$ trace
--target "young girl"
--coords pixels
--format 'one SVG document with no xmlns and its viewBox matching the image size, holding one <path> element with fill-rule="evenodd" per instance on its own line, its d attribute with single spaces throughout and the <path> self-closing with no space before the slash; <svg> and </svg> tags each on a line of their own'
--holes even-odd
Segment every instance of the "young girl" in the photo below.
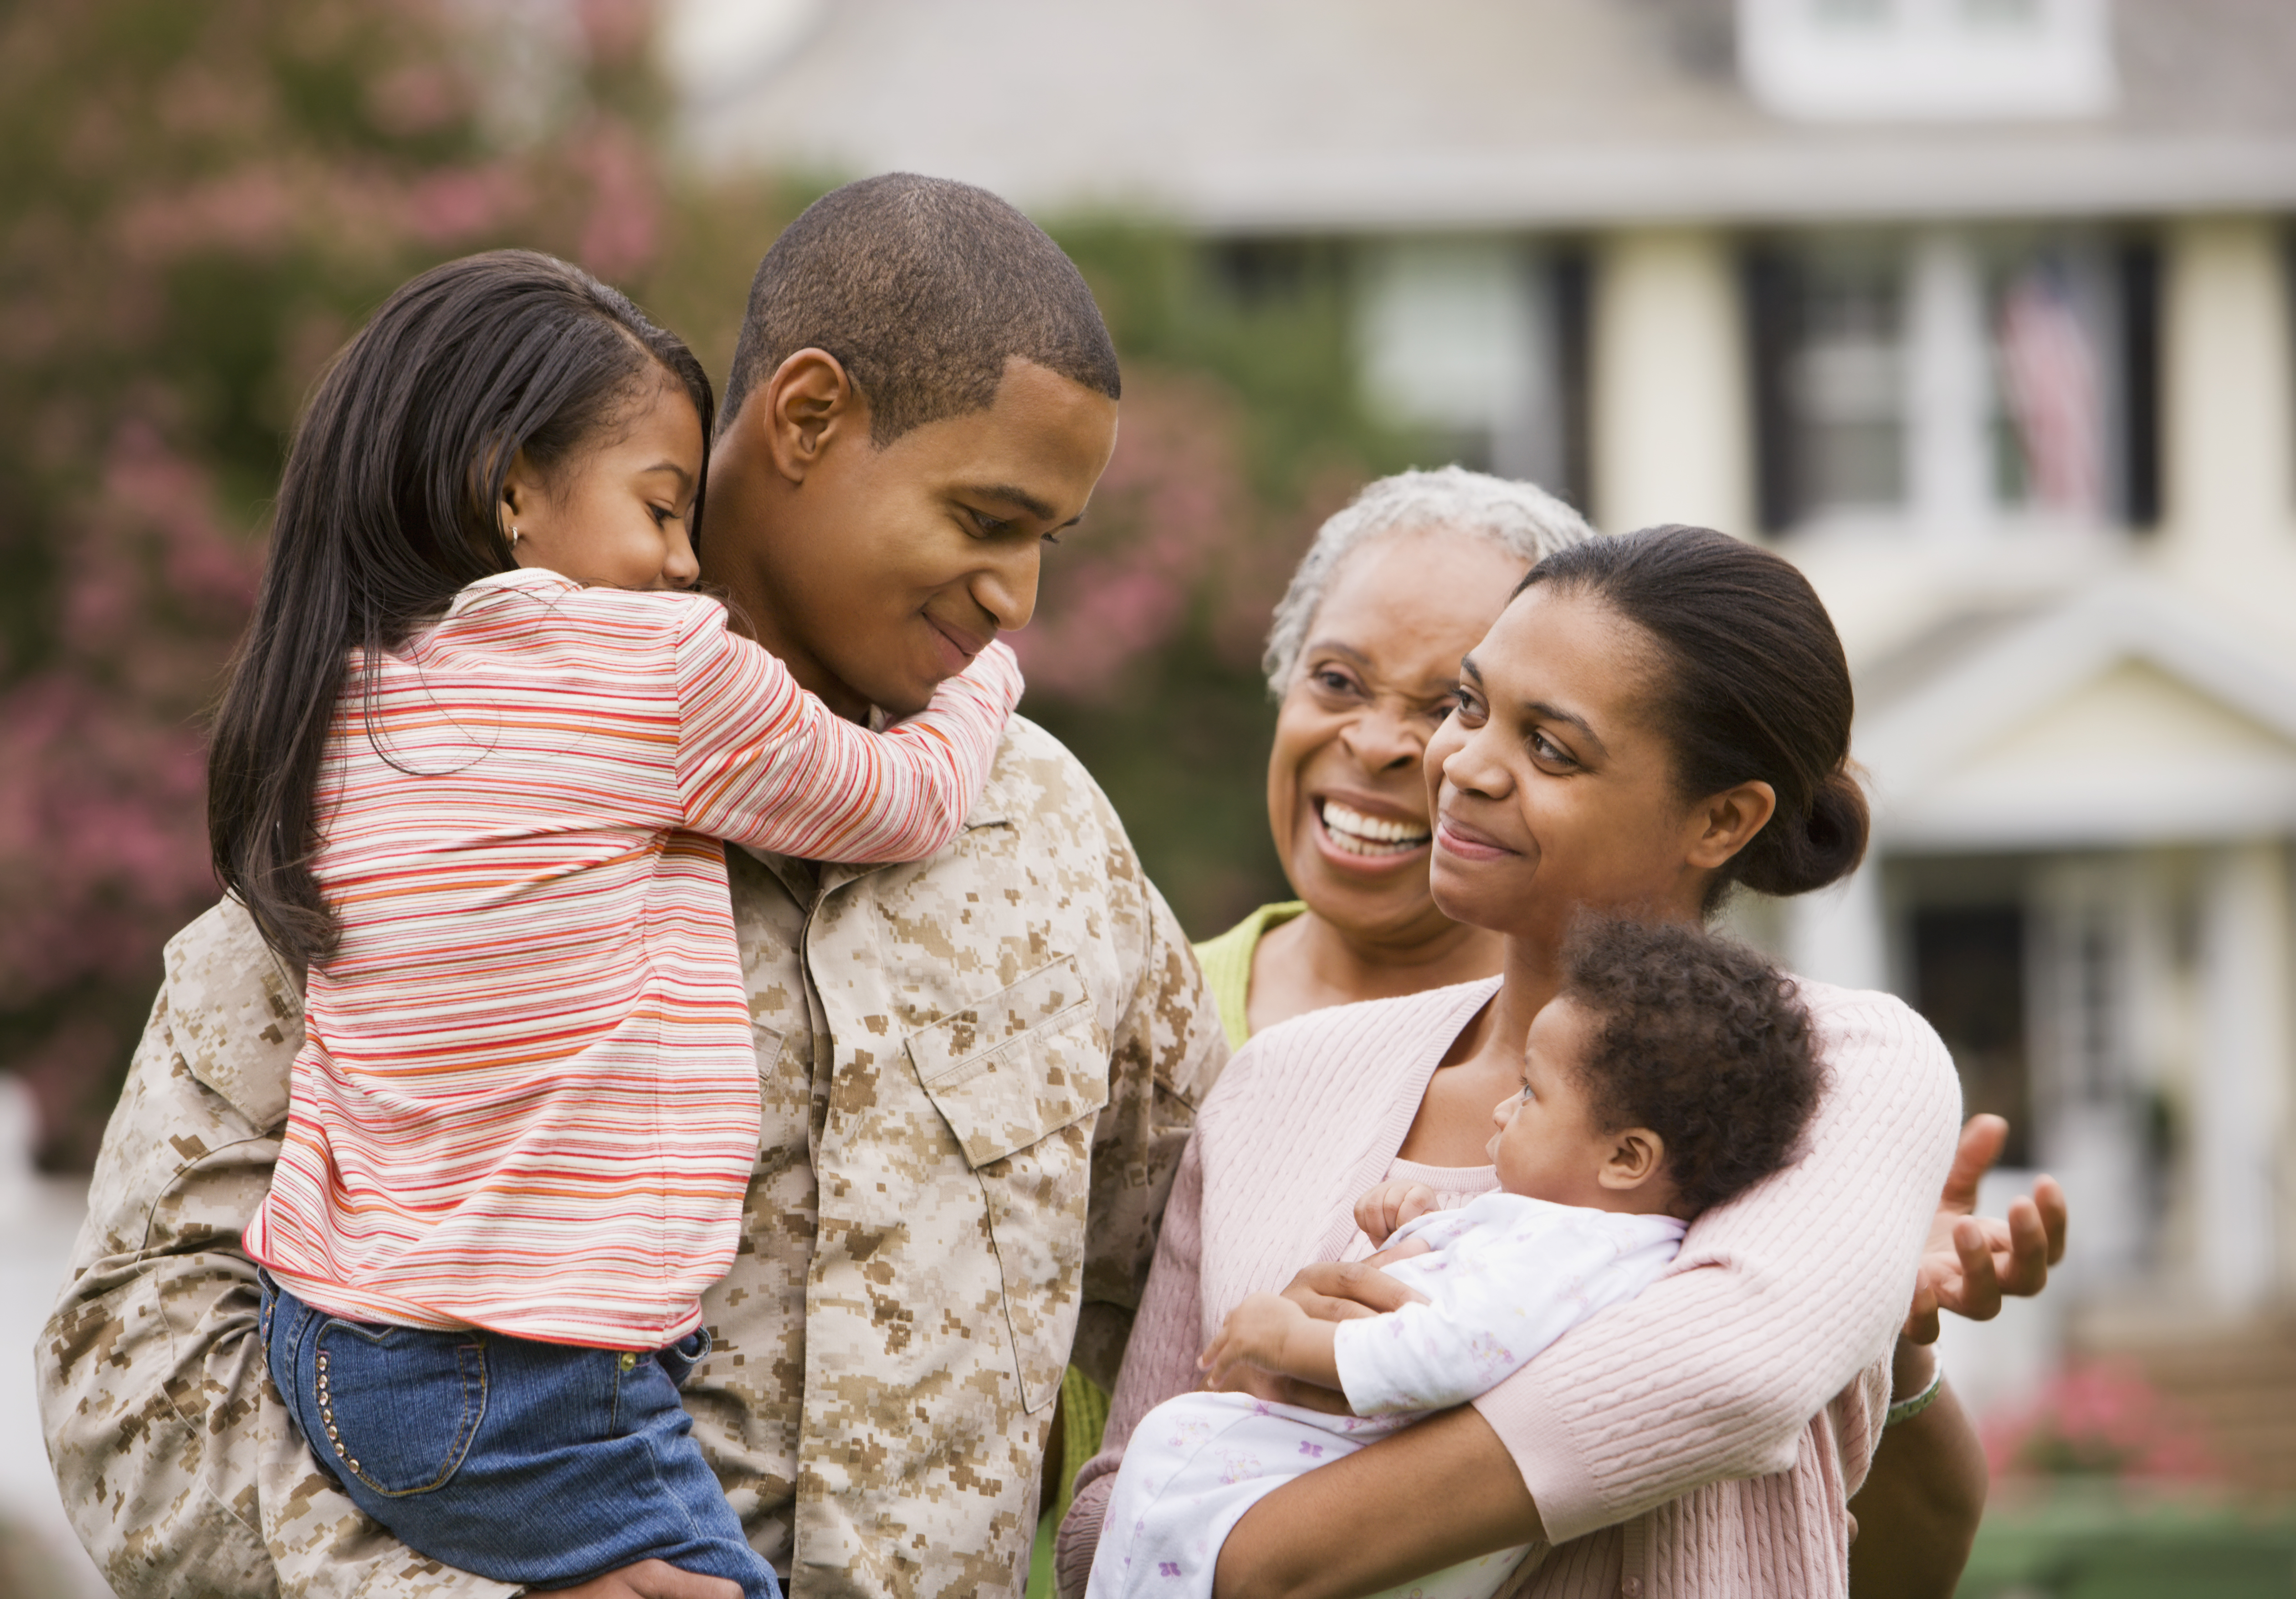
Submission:
<svg viewBox="0 0 2296 1599">
<path fill-rule="evenodd" d="M 399 289 L 346 348 L 316 392 L 290 450 L 262 590 L 217 720 L 211 758 L 210 829 L 217 871 L 283 959 L 308 968 L 308 1026 L 275 1180 L 244 1240 L 266 1275 L 261 1325 L 272 1377 L 318 1459 L 360 1507 L 423 1554 L 502 1582 L 564 1587 L 649 1557 L 739 1583 L 749 1599 L 779 1595 L 689 1434 L 676 1386 L 709 1349 L 697 1298 L 731 1261 L 759 1130 L 755 1055 L 718 839 L 820 860 L 894 861 L 931 855 L 960 830 L 1021 685 L 1008 651 L 991 645 L 917 718 L 881 735 L 841 721 L 691 592 L 713 397 L 692 353 L 611 288 L 549 257 L 504 251 L 442 266 Z"/>
<path fill-rule="evenodd" d="M 1438 1409 L 1465 1403 L 1505 1379 L 1579 1322 L 1636 1293 L 1666 1272 L 1689 1221 L 1789 1163 L 1819 1097 L 1814 1029 L 1789 980 L 1749 953 L 1689 928 L 1589 918 L 1566 944 L 1564 985 L 1528 1029 L 1521 1091 L 1496 1105 L 1490 1149 L 1501 1189 L 1444 1212 L 1423 1185 L 1382 1182 L 1357 1199 L 1356 1222 L 1383 1250 L 1371 1258 L 1422 1300 L 1387 1315 L 1335 1323 L 1313 1319 L 1287 1297 L 1252 1293 L 1231 1313 L 1200 1363 L 1216 1389 L 1245 1366 L 1340 1390 L 1353 1413 L 1335 1415 L 1220 1390 L 1184 1395 L 1151 1410 L 1134 1431 L 1103 1522 L 1087 1599 L 1208 1596 L 1226 1536 L 1252 1504 L 1292 1479 Z M 1517 1547 L 1463 1562 L 1411 1585 L 1417 1599 L 1488 1599 L 1505 1586 L 1527 1550 Z"/>
</svg>

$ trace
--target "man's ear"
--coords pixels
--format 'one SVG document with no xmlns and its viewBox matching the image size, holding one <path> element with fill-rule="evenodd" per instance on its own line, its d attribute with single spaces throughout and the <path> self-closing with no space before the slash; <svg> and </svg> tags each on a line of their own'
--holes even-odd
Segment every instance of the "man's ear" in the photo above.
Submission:
<svg viewBox="0 0 2296 1599">
<path fill-rule="evenodd" d="M 1637 1126 L 1608 1136 L 1611 1147 L 1598 1174 L 1598 1182 L 1607 1189 L 1624 1193 L 1638 1188 L 1663 1171 L 1665 1161 L 1665 1141 L 1652 1130 Z"/>
<path fill-rule="evenodd" d="M 1693 809 L 1689 824 L 1691 837 L 1686 864 L 1709 872 L 1720 867 L 1749 843 L 1776 810 L 1775 792 L 1771 784 L 1756 779 L 1708 797 Z"/>
<path fill-rule="evenodd" d="M 836 441 L 849 436 L 867 439 L 870 420 L 866 400 L 833 355 L 810 347 L 793 353 L 782 363 L 761 396 L 767 446 L 778 472 L 791 483 L 802 483 Z"/>
</svg>

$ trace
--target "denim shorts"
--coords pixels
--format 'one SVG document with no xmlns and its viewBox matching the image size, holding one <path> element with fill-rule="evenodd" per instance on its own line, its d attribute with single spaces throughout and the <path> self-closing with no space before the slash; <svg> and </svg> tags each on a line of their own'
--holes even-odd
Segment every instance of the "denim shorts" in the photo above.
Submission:
<svg viewBox="0 0 2296 1599">
<path fill-rule="evenodd" d="M 782 1599 L 775 1572 L 747 1544 L 739 1521 L 691 1434 L 676 1389 L 709 1348 L 704 1331 L 657 1352 L 619 1352 L 532 1341 L 486 1332 L 443 1332 L 351 1320 L 309 1308 L 264 1275 L 260 1331 L 271 1376 L 317 1461 L 362 1510 L 421 1554 L 497 1582 L 566 1587 L 645 1558 L 741 1583 L 746 1599 Z"/>
</svg>

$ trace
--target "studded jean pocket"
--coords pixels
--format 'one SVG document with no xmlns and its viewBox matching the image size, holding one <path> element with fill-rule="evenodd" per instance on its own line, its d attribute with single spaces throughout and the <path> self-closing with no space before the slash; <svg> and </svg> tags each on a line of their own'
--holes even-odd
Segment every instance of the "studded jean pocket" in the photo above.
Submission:
<svg viewBox="0 0 2296 1599">
<path fill-rule="evenodd" d="M 309 1441 L 321 1458 L 383 1496 L 404 1496 L 435 1490 L 448 1482 L 463 1462 L 487 1409 L 488 1379 L 485 1345 L 477 1335 L 361 1323 L 340 1317 L 325 1317 L 314 1333 L 303 1411 L 314 1426 Z"/>
</svg>

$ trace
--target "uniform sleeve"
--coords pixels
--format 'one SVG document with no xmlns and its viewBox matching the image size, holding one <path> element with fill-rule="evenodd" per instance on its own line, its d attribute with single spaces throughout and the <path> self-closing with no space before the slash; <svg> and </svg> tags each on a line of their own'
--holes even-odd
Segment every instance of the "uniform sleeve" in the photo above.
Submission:
<svg viewBox="0 0 2296 1599">
<path fill-rule="evenodd" d="M 1452 1267 L 1439 1276 L 1414 1278 L 1432 1297 L 1375 1317 L 1341 1323 L 1335 1330 L 1335 1355 L 1343 1390 L 1357 1415 L 1445 1408 L 1472 1399 L 1517 1371 L 1580 1321 L 1635 1294 L 1657 1276 L 1677 1252 L 1671 1239 L 1622 1255 L 1619 1241 L 1598 1228 L 1567 1222 L 1542 1227 L 1535 1234 L 1471 1239 L 1452 1250 Z"/>
<path fill-rule="evenodd" d="M 256 1269 L 238 1248 L 242 1230 L 267 1191 L 287 1100 L 286 1072 L 303 1035 L 296 994 L 272 968 L 243 911 L 228 903 L 197 922 L 169 947 L 170 980 L 154 1008 L 102 1145 L 67 1283 L 35 1349 L 38 1398 L 53 1472 L 79 1538 L 122 1599 L 173 1599 L 193 1594 L 327 1599 L 502 1599 L 518 1590 L 440 1566 L 413 1553 L 358 1512 L 318 1473 L 265 1376 L 258 1334 Z"/>
<path fill-rule="evenodd" d="M 1710 1482 L 1767 1475 L 1791 1469 L 1808 1423 L 1889 1349 L 1902 1317 L 1959 1126 L 1958 1081 L 1942 1044 L 1918 1015 L 1887 996 L 1839 994 L 1816 1010 L 1831 1078 L 1799 1163 L 1693 1224 L 1671 1273 L 1633 1300 L 1592 1318 L 1473 1403 L 1507 1447 L 1554 1544 L 1630 1518 Z"/>
<path fill-rule="evenodd" d="M 1129 908 L 1137 918 L 1138 948 L 1126 1002 L 1111 1032 L 1109 1101 L 1095 1121 L 1083 1278 L 1084 1298 L 1072 1362 L 1096 1382 L 1112 1389 L 1158 1247 L 1159 1231 L 1198 1107 L 1227 1062 L 1227 1046 L 1208 985 L 1177 921 L 1119 837 L 1110 853 L 1109 871 L 1137 891 Z"/>
<path fill-rule="evenodd" d="M 723 611 L 715 606 L 697 606 L 677 634 L 676 671 L 680 718 L 675 774 L 686 826 L 697 832 L 803 859 L 854 863 L 917 860 L 936 854 L 957 835 L 985 781 L 1004 729 L 1023 686 L 1010 648 L 992 643 L 961 675 L 944 682 L 924 711 L 879 734 L 849 723 L 798 685 L 777 657 L 727 630 Z"/>
</svg>

